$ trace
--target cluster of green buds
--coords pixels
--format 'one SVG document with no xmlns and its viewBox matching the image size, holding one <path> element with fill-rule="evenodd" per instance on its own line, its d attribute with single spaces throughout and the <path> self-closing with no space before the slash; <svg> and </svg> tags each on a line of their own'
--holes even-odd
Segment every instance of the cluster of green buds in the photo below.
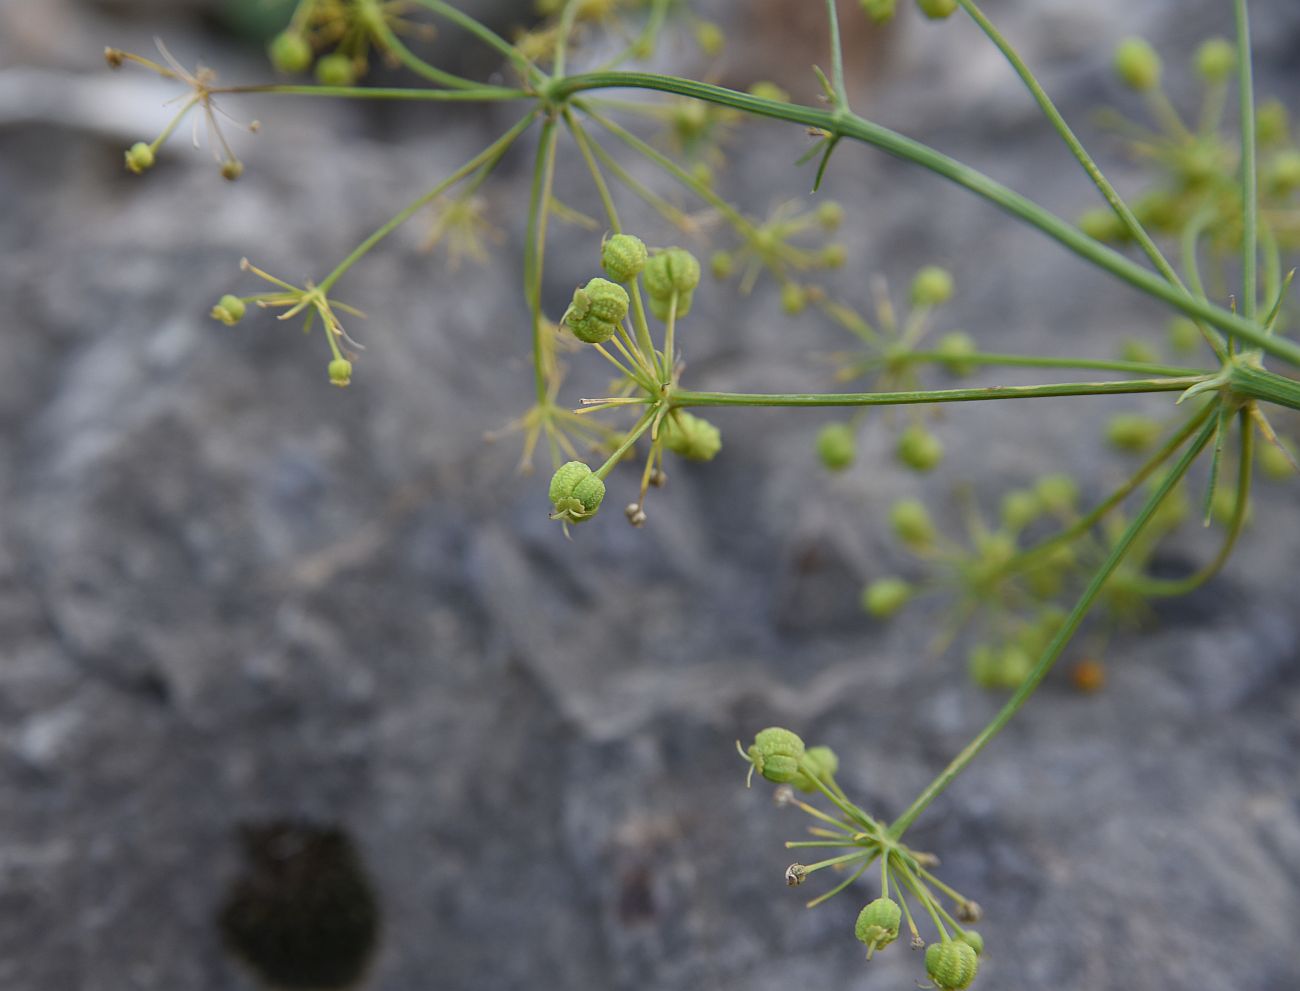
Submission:
<svg viewBox="0 0 1300 991">
<path fill-rule="evenodd" d="M 973 340 L 961 330 L 945 333 L 929 351 L 921 348 L 929 331 L 934 312 L 952 299 L 955 289 L 953 277 L 946 269 L 932 265 L 921 268 L 913 277 L 909 294 L 910 306 L 906 320 L 900 321 L 883 280 L 875 280 L 875 321 L 870 322 L 848 308 L 832 303 L 825 308 L 829 314 L 864 343 L 864 351 L 834 354 L 837 380 L 846 381 L 871 376 L 874 389 L 881 391 L 918 389 L 920 368 L 935 365 L 956 376 L 972 373 L 978 357 Z M 895 454 L 900 464 L 922 474 L 934 470 L 942 461 L 945 448 L 918 411 L 896 437 Z M 857 429 L 865 417 L 860 412 L 847 423 L 828 423 L 816 437 L 816 452 L 827 470 L 842 471 L 854 463 Z"/>
<path fill-rule="evenodd" d="M 863 12 L 875 23 L 887 23 L 896 15 L 897 0 L 858 0 Z M 940 20 L 948 18 L 959 8 L 955 0 L 916 0 L 916 6 L 922 15 L 933 20 Z"/>
<path fill-rule="evenodd" d="M 269 43 L 267 52 L 270 62 L 279 73 L 297 75 L 312 69 L 317 82 L 323 86 L 351 87 L 368 72 L 372 51 L 378 51 L 391 63 L 418 61 L 399 39 L 398 35 L 410 35 L 429 41 L 436 33 L 432 25 L 411 20 L 404 15 L 418 6 L 406 0 L 303 0 L 296 8 L 290 24 Z"/>
<path fill-rule="evenodd" d="M 770 272 L 781 287 L 781 307 L 788 316 L 801 314 L 810 304 L 821 304 L 828 300 L 824 288 L 804 281 L 806 274 L 818 270 L 841 269 L 848 258 L 844 244 L 827 240 L 820 244 L 807 245 L 810 236 L 819 234 L 825 237 L 836 232 L 844 222 L 844 210 L 836 201 L 824 201 L 810 209 L 801 209 L 796 202 L 781 203 L 764 221 L 751 221 L 738 215 L 730 219 L 742 243 L 734 249 L 715 251 L 710 259 L 710 269 L 716 279 L 727 279 L 738 273 L 741 292 L 750 293 L 762 272 Z"/>
<path fill-rule="evenodd" d="M 644 506 L 648 488 L 665 484 L 664 455 L 666 451 L 689 461 L 712 461 L 723 445 L 718 427 L 674 404 L 673 397 L 682 368 L 675 344 L 677 322 L 690 313 L 701 275 L 699 260 L 681 247 L 650 249 L 634 235 L 619 232 L 602 241 L 600 263 L 604 273 L 576 289 L 560 323 L 576 340 L 597 350 L 618 372 L 616 394 L 601 399 L 583 400 L 584 407 L 566 415 L 576 418 L 607 411 L 637 411 L 640 418 L 625 432 L 614 431 L 606 446 L 612 448 L 605 463 L 594 470 L 577 460 L 560 466 L 551 483 L 552 517 L 568 524 L 591 519 L 604 497 L 604 480 L 617 463 L 630 456 L 639 440 L 648 436 L 649 445 L 638 498 L 626 507 L 626 519 L 636 527 L 647 521 Z M 648 316 L 664 322 L 662 345 L 655 344 Z"/>
<path fill-rule="evenodd" d="M 777 806 L 800 809 L 814 821 L 808 828 L 811 839 L 786 842 L 787 850 L 818 850 L 830 856 L 814 863 L 795 862 L 787 867 L 784 880 L 788 886 L 800 886 L 819 871 L 828 870 L 847 875 L 827 891 L 807 902 L 813 908 L 854 885 L 874 864 L 878 871 L 879 895 L 864 904 L 854 926 L 855 937 L 866 947 L 867 960 L 894 943 L 906 927 L 913 949 L 925 949 L 924 966 L 931 984 L 942 991 L 962 991 L 974 981 L 983 951 L 983 937 L 967 925 L 980 919 L 981 907 L 939 879 L 932 871 L 939 863 L 934 855 L 908 848 L 895 831 L 851 801 L 836 779 L 840 762 L 834 751 L 825 746 L 808 747 L 796 733 L 782 727 L 769 727 L 758 732 L 748 749 L 737 742 L 737 750 L 749 764 L 748 785 L 756 774 L 778 785 L 775 795 Z M 916 919 L 929 919 L 939 936 L 927 945 Z M 829 811 L 800 798 L 800 792 L 829 802 Z"/>
<path fill-rule="evenodd" d="M 1162 58 L 1146 40 L 1132 36 L 1119 43 L 1112 62 L 1117 80 L 1146 99 L 1155 128 L 1112 114 L 1108 121 L 1126 140 L 1135 156 L 1156 167 L 1154 185 L 1134 202 L 1133 212 L 1146 229 L 1173 236 L 1203 236 L 1220 257 L 1239 249 L 1242 232 L 1238 141 L 1224 131 L 1227 96 L 1238 67 L 1236 45 L 1220 37 L 1205 40 L 1192 55 L 1191 67 L 1202 87 L 1201 106 L 1193 119 L 1185 119 L 1164 91 Z M 1275 99 L 1258 105 L 1256 127 L 1260 155 L 1259 220 L 1280 249 L 1300 245 L 1296 195 L 1300 190 L 1300 147 L 1290 141 L 1287 110 Z M 1098 207 L 1081 214 L 1078 226 L 1093 237 L 1113 243 L 1125 243 L 1131 235 L 1121 219 L 1107 207 Z"/>
</svg>

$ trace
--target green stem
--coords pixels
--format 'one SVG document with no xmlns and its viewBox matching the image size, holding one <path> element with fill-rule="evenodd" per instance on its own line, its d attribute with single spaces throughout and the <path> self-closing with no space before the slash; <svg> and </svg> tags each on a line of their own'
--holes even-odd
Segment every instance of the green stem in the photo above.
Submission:
<svg viewBox="0 0 1300 991">
<path fill-rule="evenodd" d="M 1240 121 L 1243 216 L 1243 315 L 1248 320 L 1254 321 L 1257 306 L 1258 192 L 1252 58 L 1247 0 L 1235 0 L 1235 16 L 1237 35 Z"/>
<path fill-rule="evenodd" d="M 374 247 L 418 211 L 457 182 L 481 167 L 492 168 L 515 140 L 532 124 L 536 111 L 531 111 L 517 123 L 483 151 L 443 180 L 430 190 L 415 200 L 367 238 L 319 284 L 319 290 L 325 294 L 343 274 Z"/>
<path fill-rule="evenodd" d="M 832 79 L 835 95 L 839 108 L 847 108 L 848 100 L 844 77 L 842 48 L 836 3 L 836 0 L 826 0 L 828 15 L 832 68 Z"/>
<path fill-rule="evenodd" d="M 1273 373 L 1246 361 L 1237 360 L 1230 364 L 1226 380 L 1227 387 L 1237 395 L 1250 399 L 1261 400 L 1292 409 L 1300 410 L 1300 381 Z"/>
<path fill-rule="evenodd" d="M 246 85 L 223 87 L 212 90 L 213 94 L 262 94 L 403 101 L 476 102 L 510 101 L 536 98 L 524 90 L 476 84 L 474 89 L 448 89 L 332 86 L 297 84 L 270 84 L 266 85 Z"/>
<path fill-rule="evenodd" d="M 896 839 L 902 836 L 915 820 L 948 786 L 1015 715 L 1044 679 L 1079 627 L 1107 581 L 1123 560 L 1134 541 L 1145 528 L 1161 504 L 1185 474 L 1211 438 L 1215 424 L 1207 423 L 1121 535 L 1029 675 L 995 717 L 922 792 L 903 814 L 889 826 L 889 834 Z"/>
<path fill-rule="evenodd" d="M 456 89 L 480 89 L 482 84 L 470 79 L 439 69 L 420 58 L 408 49 L 394 33 L 387 23 L 375 0 L 370 0 L 360 6 L 366 23 L 379 43 L 411 71 L 430 81 Z"/>
<path fill-rule="evenodd" d="M 673 391 L 672 398 L 673 406 L 779 406 L 802 407 L 912 405 L 918 404 L 991 400 L 1182 391 L 1206 380 L 1205 376 L 1175 378 L 1020 386 L 994 386 L 980 388 L 864 393 L 816 394 L 774 394 Z"/>
<path fill-rule="evenodd" d="M 481 41 L 501 54 L 526 78 L 530 79 L 536 84 L 545 82 L 547 77 L 534 65 L 525 58 L 517 49 L 483 24 L 442 0 L 413 0 L 417 3 L 444 17 L 475 36 Z"/>
<path fill-rule="evenodd" d="M 1186 377 L 1207 374 L 1207 370 L 1176 366 L 1119 360 L 1034 356 L 984 352 L 955 356 L 939 351 L 917 351 L 908 353 L 902 358 L 909 362 L 968 364 L 980 366 L 1026 367 L 1095 370 L 1123 372 L 1140 375 Z M 888 363 L 888 358 L 880 360 L 877 364 Z"/>
<path fill-rule="evenodd" d="M 1241 435 L 1236 501 L 1224 541 L 1214 559 L 1195 573 L 1183 579 L 1171 580 L 1147 579 L 1137 581 L 1132 587 L 1139 595 L 1155 597 L 1175 597 L 1190 593 L 1218 574 L 1232 554 L 1246 521 L 1252 479 L 1254 426 L 1244 409 L 1239 415 Z"/>
<path fill-rule="evenodd" d="M 618 464 L 639 438 L 652 424 L 658 409 L 657 405 L 648 409 L 623 439 L 621 443 L 604 463 L 593 473 L 603 480 L 613 468 Z"/>
<path fill-rule="evenodd" d="M 563 110 L 563 119 L 581 153 L 594 183 L 613 232 L 620 233 L 622 228 L 619 216 L 610 191 L 591 149 L 591 141 L 585 130 L 568 107 Z"/>
<path fill-rule="evenodd" d="M 543 320 L 541 297 L 546 215 L 554 169 L 556 137 L 556 120 L 549 117 L 543 124 L 536 154 L 530 190 L 529 212 L 525 236 L 524 279 L 526 296 L 531 315 L 535 390 L 538 404 L 548 403 L 548 388 L 542 336 Z"/>
<path fill-rule="evenodd" d="M 671 93 L 737 109 L 750 114 L 801 124 L 866 143 L 919 165 L 974 192 L 1051 237 L 1075 253 L 1136 288 L 1218 328 L 1294 364 L 1300 365 L 1300 345 L 1269 336 L 1256 323 L 1190 294 L 1092 238 L 1038 204 L 981 173 L 929 147 L 850 113 L 837 113 L 765 99 L 707 83 L 668 76 L 631 72 L 599 72 L 572 76 L 552 83 L 548 97 L 559 101 L 577 92 L 611 88 L 646 89 Z"/>
</svg>

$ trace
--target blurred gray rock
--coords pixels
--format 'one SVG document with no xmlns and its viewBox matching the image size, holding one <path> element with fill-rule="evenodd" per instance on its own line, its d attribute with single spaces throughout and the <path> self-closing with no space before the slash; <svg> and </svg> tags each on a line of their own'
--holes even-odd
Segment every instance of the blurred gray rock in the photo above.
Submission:
<svg viewBox="0 0 1300 991">
<path fill-rule="evenodd" d="M 921 607 L 887 627 L 860 615 L 860 583 L 907 567 L 883 524 L 890 500 L 918 492 L 956 518 L 951 490 L 968 478 L 983 501 L 1046 470 L 1073 470 L 1094 497 L 1123 476 L 1096 438 L 1109 411 L 1163 405 L 1080 399 L 962 409 L 939 425 L 951 458 L 925 483 L 894 469 L 883 424 L 868 429 L 857 468 L 833 479 L 816 470 L 810 439 L 826 416 L 788 411 L 720 412 L 726 447 L 714 465 L 676 467 L 639 532 L 610 515 L 564 538 L 548 519 L 544 477 L 517 478 L 518 437 L 482 440 L 529 405 L 526 314 L 518 286 L 531 145 L 512 151 L 491 186 L 491 219 L 507 233 L 492 267 L 450 270 L 441 256 L 418 254 L 422 219 L 349 274 L 337 291 L 371 315 L 349 326 L 368 347 L 349 391 L 327 385 L 324 342 L 256 313 L 229 329 L 205 316 L 220 293 L 255 285 L 237 269 L 241 255 L 292 281 L 318 278 L 380 222 L 510 124 L 512 109 L 366 108 L 247 99 L 230 109 L 266 127 L 239 145 L 248 173 L 232 188 L 180 137 L 144 180 L 122 172 L 121 148 L 157 128 L 169 89 L 132 77 L 66 72 L 87 62 L 50 36 L 0 73 L 0 144 L 0 290 L 7 326 L 0 442 L 0 988 L 48 991 L 252 987 L 221 949 L 213 915 L 238 867 L 238 824 L 293 817 L 343 825 L 359 845 L 380 896 L 386 931 L 368 987 L 663 989 L 899 988 L 924 975 L 919 957 L 900 946 L 865 966 L 850 929 L 866 888 L 810 913 L 780 879 L 802 821 L 771 806 L 766 784 L 747 791 L 731 742 L 779 721 L 839 750 L 848 789 L 881 815 L 896 814 L 1001 704 L 967 684 L 959 658 L 926 652 L 936 618 Z M 1294 485 L 1263 485 L 1236 561 L 1209 589 L 1163 608 L 1154 631 L 1113 641 L 1108 691 L 1086 699 L 1055 678 L 916 827 L 915 843 L 943 855 L 945 879 L 984 904 L 982 988 L 1266 991 L 1295 984 L 1300 893 L 1300 706 Z M 861 273 L 881 272 L 900 288 L 923 261 L 949 264 L 960 286 L 952 317 L 988 348 L 1113 355 L 1123 337 L 1162 326 L 1166 313 L 956 189 L 868 149 L 839 150 L 826 189 L 848 207 L 851 267 L 840 287 L 862 302 Z M 890 66 L 856 98 L 859 110 L 993 172 L 1069 217 L 1096 198 L 1010 75 L 968 24 L 926 25 L 909 14 L 885 43 Z M 1098 105 L 1128 102 L 1107 77 L 1108 50 L 1120 34 L 1142 30 L 1171 52 L 1231 27 L 1223 3 L 1021 3 L 995 10 L 1125 190 L 1137 174 L 1088 116 Z M 747 298 L 707 285 L 683 337 L 691 382 L 703 388 L 825 389 L 817 356 L 847 340 L 816 320 L 782 320 L 768 284 Z M 755 213 L 808 192 L 799 130 L 762 124 L 737 136 L 721 183 Z M 1299 105 L 1300 11 L 1288 0 L 1254 3 L 1262 91 Z M 554 223 L 546 292 L 551 312 L 595 264 L 595 235 Z M 191 20 L 173 42 L 179 56 L 217 61 L 223 45 Z M 592 209 L 576 156 L 563 158 L 560 197 Z M 734 86 L 771 74 L 734 53 L 718 70 Z M 114 26 L 147 44 L 156 3 Z M 654 243 L 676 237 L 627 198 L 628 213 Z M 571 396 L 600 387 L 602 372 L 576 361 Z M 229 77 L 261 74 L 248 47 L 231 51 Z M 631 472 L 611 480 L 612 510 L 633 495 Z M 64 3 L 79 38 L 105 24 Z M 717 4 L 716 19 L 745 22 L 743 5 Z"/>
</svg>

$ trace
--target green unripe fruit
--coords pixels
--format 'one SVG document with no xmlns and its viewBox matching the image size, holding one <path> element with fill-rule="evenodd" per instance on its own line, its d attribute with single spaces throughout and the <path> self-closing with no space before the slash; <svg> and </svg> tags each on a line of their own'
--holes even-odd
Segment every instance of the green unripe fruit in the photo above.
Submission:
<svg viewBox="0 0 1300 991">
<path fill-rule="evenodd" d="M 1072 510 L 1077 502 L 1079 495 L 1078 485 L 1070 476 L 1063 474 L 1054 474 L 1040 477 L 1035 484 L 1035 492 L 1045 509 L 1055 513 L 1063 513 Z"/>
<path fill-rule="evenodd" d="M 667 321 L 673 311 L 673 297 L 653 297 L 649 297 L 649 309 L 656 318 L 662 321 Z M 689 315 L 693 302 L 693 292 L 679 293 L 676 299 L 675 317 L 680 318 Z"/>
<path fill-rule="evenodd" d="M 628 312 L 629 300 L 627 292 L 619 285 L 602 278 L 593 278 L 585 286 L 575 291 L 572 301 L 562 321 L 578 339 L 586 343 L 599 344 L 610 339 Z"/>
<path fill-rule="evenodd" d="M 897 939 L 901 920 L 901 907 L 893 899 L 882 897 L 869 902 L 861 911 L 855 925 L 855 934 L 857 939 L 868 946 L 868 958 L 878 949 L 882 949 Z"/>
<path fill-rule="evenodd" d="M 1197 326 L 1193 320 L 1185 317 L 1177 317 L 1170 321 L 1167 332 L 1170 346 L 1175 352 L 1182 354 L 1190 354 L 1198 349 L 1203 339 Z"/>
<path fill-rule="evenodd" d="M 695 35 L 696 42 L 704 54 L 710 56 L 715 56 L 721 53 L 725 44 L 725 37 L 722 30 L 718 25 L 711 22 L 702 21 L 696 26 Z"/>
<path fill-rule="evenodd" d="M 826 746 L 816 746 L 807 749 L 803 758 L 800 771 L 790 783 L 798 790 L 812 794 L 820 790 L 814 780 L 826 783 L 833 779 L 838 770 L 839 764 L 837 756 L 832 749 Z"/>
<path fill-rule="evenodd" d="M 831 471 L 841 471 L 850 466 L 855 458 L 856 448 L 856 440 L 854 432 L 847 424 L 834 423 L 826 425 L 819 433 L 816 442 L 817 454 L 824 466 Z"/>
<path fill-rule="evenodd" d="M 926 266 L 919 270 L 914 279 L 911 288 L 911 298 L 914 306 L 937 306 L 950 299 L 954 291 L 954 283 L 951 274 L 946 270 L 937 266 Z"/>
<path fill-rule="evenodd" d="M 700 264 L 693 254 L 681 248 L 669 248 L 650 257 L 644 269 L 644 277 L 647 294 L 653 299 L 668 300 L 675 291 L 681 296 L 693 292 L 700 282 Z"/>
<path fill-rule="evenodd" d="M 701 417 L 697 417 L 681 409 L 677 409 L 664 419 L 661 434 L 665 448 L 688 460 L 709 461 L 717 455 L 722 445 L 718 428 Z"/>
<path fill-rule="evenodd" d="M 644 269 L 648 256 L 646 246 L 639 238 L 626 234 L 615 234 L 602 243 L 601 256 L 602 267 L 609 278 L 619 283 L 630 283 Z"/>
<path fill-rule="evenodd" d="M 841 205 L 834 201 L 825 201 L 818 205 L 816 212 L 816 218 L 818 222 L 826 231 L 835 231 L 842 225 L 844 217 L 844 211 Z"/>
<path fill-rule="evenodd" d="M 919 472 L 930 472 L 942 461 L 944 450 L 942 443 L 932 434 L 921 425 L 914 425 L 905 429 L 899 437 L 896 448 L 896 455 L 902 463 Z"/>
<path fill-rule="evenodd" d="M 1287 139 L 1289 128 L 1288 113 L 1285 107 L 1279 100 L 1273 99 L 1258 107 L 1256 114 L 1256 137 L 1261 146 L 1272 146 L 1282 143 Z"/>
<path fill-rule="evenodd" d="M 1257 449 L 1261 468 L 1266 476 L 1276 480 L 1288 479 L 1294 475 L 1296 470 L 1287 452 L 1272 443 L 1266 442 L 1258 445 Z M 1288 442 L 1278 440 L 1289 450 L 1291 446 Z"/>
<path fill-rule="evenodd" d="M 884 23 L 892 20 L 896 9 L 896 0 L 860 0 L 860 5 L 867 16 L 877 23 Z"/>
<path fill-rule="evenodd" d="M 1197 71 L 1204 80 L 1210 83 L 1222 83 L 1232 75 L 1236 67 L 1236 50 L 1234 45 L 1226 39 L 1216 37 L 1204 41 L 1196 52 L 1195 61 Z"/>
<path fill-rule="evenodd" d="M 564 463 L 555 473 L 550 483 L 549 496 L 555 510 L 553 518 L 576 524 L 589 519 L 597 513 L 605 495 L 605 485 L 587 464 L 576 461 Z"/>
<path fill-rule="evenodd" d="M 277 71 L 288 74 L 296 74 L 305 71 L 311 64 L 314 52 L 311 45 L 301 33 L 288 28 L 274 38 L 268 47 L 268 56 L 273 66 Z"/>
<path fill-rule="evenodd" d="M 714 252 L 710 259 L 710 268 L 715 279 L 722 280 L 729 278 L 734 269 L 734 257 L 728 252 L 719 250 Z"/>
<path fill-rule="evenodd" d="M 1159 361 L 1159 355 L 1156 350 L 1144 341 L 1136 339 L 1128 339 L 1122 343 L 1120 355 L 1123 360 L 1140 363 L 1155 363 Z"/>
<path fill-rule="evenodd" d="M 327 371 L 330 382 L 335 386 L 344 387 L 350 385 L 352 373 L 352 364 L 348 359 L 336 358 L 329 363 Z"/>
<path fill-rule="evenodd" d="M 155 164 L 155 155 L 151 146 L 144 142 L 138 142 L 129 148 L 125 154 L 125 163 L 128 170 L 135 174 L 141 174 Z"/>
<path fill-rule="evenodd" d="M 805 289 L 797 283 L 788 283 L 782 288 L 781 299 L 781 306 L 784 313 L 793 316 L 802 312 L 807 304 L 807 294 Z"/>
<path fill-rule="evenodd" d="M 246 313 L 246 306 L 243 300 L 236 296 L 227 293 L 221 297 L 211 310 L 210 316 L 228 326 L 236 325 Z"/>
<path fill-rule="evenodd" d="M 1112 243 L 1124 240 L 1127 232 L 1122 221 L 1109 207 L 1097 207 L 1084 211 L 1078 218 L 1077 225 L 1082 232 L 1095 239 L 1103 242 Z"/>
<path fill-rule="evenodd" d="M 917 0 L 917 5 L 922 13 L 929 19 L 945 19 L 957 10 L 956 0 Z"/>
<path fill-rule="evenodd" d="M 1001 517 L 1004 525 L 1013 532 L 1018 532 L 1031 524 L 1040 517 L 1043 505 L 1035 491 L 1021 489 L 1007 492 L 1003 497 L 1001 504 Z"/>
<path fill-rule="evenodd" d="M 1272 161 L 1267 178 L 1270 187 L 1276 192 L 1282 195 L 1286 195 L 1300 188 L 1300 151 L 1289 149 L 1277 154 Z"/>
<path fill-rule="evenodd" d="M 896 578 L 885 578 L 873 582 L 866 586 L 862 595 L 862 604 L 865 611 L 879 618 L 886 618 L 892 616 L 909 600 L 913 593 L 912 586 L 906 581 Z"/>
<path fill-rule="evenodd" d="M 842 268 L 847 261 L 847 250 L 843 244 L 831 244 L 822 249 L 820 256 L 820 262 L 823 267 L 834 269 Z"/>
<path fill-rule="evenodd" d="M 931 981 L 939 991 L 964 991 L 973 981 L 978 970 L 978 956 L 972 946 L 962 941 L 946 940 L 928 945 L 925 957 L 926 970 Z"/>
<path fill-rule="evenodd" d="M 969 375 L 975 370 L 975 363 L 968 358 L 977 352 L 976 343 L 970 335 L 962 331 L 954 331 L 945 335 L 937 342 L 937 350 L 941 356 L 941 363 L 951 374 L 960 376 Z"/>
<path fill-rule="evenodd" d="M 789 103 L 791 99 L 789 93 L 775 83 L 768 81 L 758 81 L 748 86 L 748 92 L 755 97 L 781 103 Z"/>
<path fill-rule="evenodd" d="M 755 770 L 764 777 L 776 783 L 789 783 L 799 775 L 799 762 L 804 758 L 805 748 L 802 739 L 791 731 L 777 727 L 769 727 L 756 734 L 754 743 L 747 749 L 747 755 Z"/>
<path fill-rule="evenodd" d="M 984 941 L 982 935 L 974 930 L 965 930 L 959 938 L 963 942 L 970 946 L 975 952 L 977 956 L 982 956 L 984 948 Z"/>
<path fill-rule="evenodd" d="M 1117 414 L 1109 420 L 1106 430 L 1107 440 L 1117 449 L 1128 452 L 1141 452 L 1151 447 L 1158 441 L 1163 429 L 1160 422 L 1139 414 Z"/>
<path fill-rule="evenodd" d="M 1161 61 L 1159 56 L 1146 40 L 1136 37 L 1129 37 L 1120 42 L 1115 52 L 1113 64 L 1114 70 L 1121 81 L 1130 88 L 1139 91 L 1153 90 L 1159 85 L 1161 73 Z"/>
<path fill-rule="evenodd" d="M 902 542 L 909 547 L 916 550 L 928 548 L 936 538 L 937 533 L 931 518 L 924 505 L 916 500 L 902 500 L 892 506 L 890 512 L 891 527 Z"/>
<path fill-rule="evenodd" d="M 315 75 L 318 82 L 322 85 L 328 86 L 345 87 L 352 86 L 356 80 L 356 67 L 353 59 L 345 54 L 336 52 L 324 56 L 316 62 Z"/>
</svg>

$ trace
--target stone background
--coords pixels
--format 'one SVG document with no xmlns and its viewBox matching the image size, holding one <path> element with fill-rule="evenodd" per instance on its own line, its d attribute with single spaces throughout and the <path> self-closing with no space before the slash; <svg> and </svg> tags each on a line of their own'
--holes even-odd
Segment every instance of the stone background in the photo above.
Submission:
<svg viewBox="0 0 1300 991">
<path fill-rule="evenodd" d="M 257 316 L 230 330 L 206 319 L 212 299 L 241 286 L 241 254 L 293 280 L 319 276 L 384 218 L 484 145 L 512 110 L 362 107 L 256 98 L 229 107 L 266 128 L 240 144 L 248 174 L 231 188 L 181 134 L 145 180 L 121 170 L 122 148 L 157 131 L 172 89 L 140 72 L 106 73 L 98 54 L 106 43 L 144 52 L 158 33 L 189 63 L 200 55 L 232 78 L 264 78 L 259 48 L 232 29 L 219 0 L 2 0 L 0 7 L 0 303 L 4 329 L 0 453 L 0 989 L 202 991 L 253 986 L 223 951 L 213 918 L 239 862 L 238 824 L 293 816 L 342 825 L 368 863 L 383 911 L 382 941 L 369 989 L 877 989 L 910 987 L 923 965 L 903 946 L 866 965 L 849 931 L 865 890 L 806 913 L 780 880 L 799 821 L 770 807 L 766 785 L 746 792 L 731 741 L 778 721 L 838 748 L 847 789 L 869 808 L 896 813 L 1000 704 L 965 681 L 959 655 L 932 660 L 925 648 L 936 613 L 920 606 L 886 627 L 857 610 L 860 584 L 907 567 L 883 525 L 890 500 L 921 492 L 940 507 L 963 479 L 985 500 L 1048 469 L 1076 471 L 1093 497 L 1123 477 L 1097 439 L 1108 412 L 1163 404 L 1079 399 L 965 408 L 939 426 L 951 456 L 924 486 L 887 458 L 889 431 L 874 422 L 853 472 L 827 479 L 810 450 L 820 413 L 720 412 L 726 447 L 714 465 L 677 467 L 641 532 L 621 524 L 632 473 L 614 476 L 609 515 L 566 540 L 548 519 L 544 480 L 515 477 L 516 442 L 480 440 L 530 402 L 519 259 L 530 149 L 511 154 L 491 186 L 493 218 L 508 234 L 492 267 L 451 270 L 407 230 L 344 279 L 340 294 L 371 314 L 356 330 L 369 347 L 349 391 L 328 387 L 321 341 Z M 944 878 L 985 905 L 983 988 L 1260 990 L 1293 986 L 1300 971 L 1300 826 L 1296 487 L 1265 485 L 1236 562 L 1207 590 L 1162 608 L 1156 630 L 1112 644 L 1109 690 L 1085 699 L 1056 678 L 915 829 L 915 843 L 943 854 Z M 1126 335 L 1159 332 L 1164 312 L 962 192 L 867 148 L 838 151 L 826 192 L 848 205 L 851 267 L 841 286 L 861 299 L 862 273 L 881 272 L 902 287 L 920 262 L 948 264 L 960 285 L 950 316 L 989 349 L 1111 355 Z M 1094 202 L 1087 184 L 995 54 L 968 24 L 926 25 L 909 9 L 889 35 L 849 34 L 857 109 L 985 169 L 1069 216 Z M 1107 74 L 1109 50 L 1123 33 L 1144 32 L 1172 54 L 1232 25 L 1223 0 L 990 0 L 989 7 L 1126 190 L 1137 174 L 1090 115 L 1100 105 L 1134 106 Z M 745 300 L 727 286 L 702 289 L 683 343 L 698 388 L 825 389 L 816 355 L 846 342 L 818 320 L 784 321 L 766 284 Z M 703 4 L 733 35 L 729 55 L 711 70 L 669 45 L 663 65 L 741 85 L 772 76 L 808 100 L 823 41 L 813 3 Z M 754 212 L 806 194 L 810 173 L 792 167 L 806 140 L 792 128 L 756 123 L 733 142 L 723 188 Z M 1256 0 L 1260 89 L 1300 109 L 1300 7 L 1290 0 Z M 596 262 L 593 236 L 556 224 L 545 293 L 553 313 Z M 571 154 L 561 170 L 561 197 L 591 206 Z M 479 72 L 491 66 L 444 42 L 443 58 Z M 674 236 L 648 216 L 639 222 L 652 244 Z M 505 27 L 524 5 L 497 3 L 492 15 Z M 580 366 L 571 395 L 597 377 Z M 1170 56 L 1176 94 L 1189 82 Z"/>
</svg>

